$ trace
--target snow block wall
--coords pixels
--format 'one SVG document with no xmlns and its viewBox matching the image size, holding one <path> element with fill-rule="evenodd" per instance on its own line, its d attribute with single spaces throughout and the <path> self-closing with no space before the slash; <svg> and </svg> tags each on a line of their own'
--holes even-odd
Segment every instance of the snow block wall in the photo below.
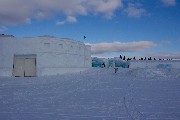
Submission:
<svg viewBox="0 0 180 120">
<path fill-rule="evenodd" d="M 130 62 L 130 66 L 128 67 L 133 68 L 180 68 L 180 60 L 131 60 Z"/>
<path fill-rule="evenodd" d="M 36 75 L 36 76 L 53 75 L 63 74 L 65 73 L 76 72 L 87 69 L 87 68 L 91 67 L 91 48 L 83 43 L 75 41 L 68 39 L 63 39 L 46 36 L 41 36 L 43 37 L 22 38 L 8 37 L 0 37 L 0 76 L 14 76 L 14 64 L 19 62 L 17 60 L 15 63 L 15 56 L 35 56 Z M 21 68 L 17 66 L 17 69 L 21 70 Z"/>
<path fill-rule="evenodd" d="M 116 57 L 114 58 L 107 58 L 109 59 L 105 58 L 99 58 L 96 57 L 92 58 L 92 67 L 107 67 L 105 68 L 113 67 L 117 67 L 128 68 L 129 64 L 129 62 Z M 105 64 L 105 66 L 102 65 Z"/>
</svg>

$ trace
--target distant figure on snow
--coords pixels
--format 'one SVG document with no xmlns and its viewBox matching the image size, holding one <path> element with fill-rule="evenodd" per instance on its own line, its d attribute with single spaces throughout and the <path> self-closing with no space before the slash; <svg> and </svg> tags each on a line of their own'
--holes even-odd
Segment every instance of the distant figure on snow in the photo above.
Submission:
<svg viewBox="0 0 180 120">
<path fill-rule="evenodd" d="M 126 60 L 125 56 L 124 55 L 123 60 Z"/>
<path fill-rule="evenodd" d="M 105 63 L 103 63 L 102 66 L 103 69 L 105 67 Z"/>
<path fill-rule="evenodd" d="M 118 69 L 119 68 L 113 68 L 115 69 L 115 73 L 117 73 Z"/>
<path fill-rule="evenodd" d="M 122 56 L 120 54 L 120 59 L 122 59 Z"/>
</svg>

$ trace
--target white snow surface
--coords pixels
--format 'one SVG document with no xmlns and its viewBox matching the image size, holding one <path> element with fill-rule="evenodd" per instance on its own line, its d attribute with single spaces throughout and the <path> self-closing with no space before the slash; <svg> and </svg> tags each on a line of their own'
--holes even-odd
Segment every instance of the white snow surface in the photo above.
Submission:
<svg viewBox="0 0 180 120">
<path fill-rule="evenodd" d="M 180 69 L 170 68 L 172 69 L 142 68 L 125 68 L 119 69 L 117 73 L 115 73 L 113 68 L 93 68 L 79 73 L 62 75 L 56 76 L 23 78 L 5 77 L 0 77 L 0 120 L 180 120 Z"/>
</svg>

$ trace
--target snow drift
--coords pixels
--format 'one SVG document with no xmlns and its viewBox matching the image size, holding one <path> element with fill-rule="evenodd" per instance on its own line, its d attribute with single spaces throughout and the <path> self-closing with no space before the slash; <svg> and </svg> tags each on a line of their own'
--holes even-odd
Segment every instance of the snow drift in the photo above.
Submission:
<svg viewBox="0 0 180 120">
<path fill-rule="evenodd" d="M 130 69 L 122 68 L 115 74 L 113 68 L 93 68 L 86 71 L 74 74 L 69 74 L 57 76 L 24 78 L 4 77 L 0 77 L 0 118 L 3 120 L 70 120 L 147 120 L 162 120 L 166 119 L 171 120 L 176 120 L 180 119 L 180 76 L 180 69 L 146 69 L 142 68 Z"/>
</svg>

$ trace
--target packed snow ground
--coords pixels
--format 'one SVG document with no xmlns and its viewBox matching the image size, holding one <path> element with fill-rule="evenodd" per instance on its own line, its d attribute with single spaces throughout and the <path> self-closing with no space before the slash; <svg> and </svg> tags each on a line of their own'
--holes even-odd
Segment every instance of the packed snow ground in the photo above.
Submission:
<svg viewBox="0 0 180 120">
<path fill-rule="evenodd" d="M 83 72 L 75 74 L 68 74 L 59 76 L 43 77 L 22 78 L 6 77 L 0 77 L 0 120 L 180 120 L 180 69 L 141 69 L 139 68 L 135 69 L 125 68 L 119 69 L 115 75 L 113 68 L 105 69 L 107 68 L 93 68 Z"/>
</svg>

